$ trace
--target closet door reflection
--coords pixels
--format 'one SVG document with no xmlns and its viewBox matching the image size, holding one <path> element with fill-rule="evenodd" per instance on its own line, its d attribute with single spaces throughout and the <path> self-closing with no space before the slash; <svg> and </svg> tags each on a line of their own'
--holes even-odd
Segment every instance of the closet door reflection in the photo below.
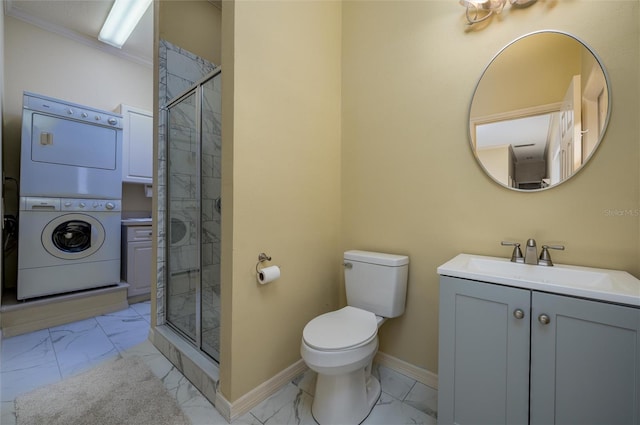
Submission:
<svg viewBox="0 0 640 425">
<path fill-rule="evenodd" d="M 200 265 L 200 213 L 199 154 L 200 148 L 197 127 L 197 112 L 196 93 L 194 92 L 170 107 L 168 114 L 168 142 L 167 165 L 168 169 L 167 208 L 167 242 L 168 246 L 167 277 L 168 282 L 167 313 L 167 321 L 194 342 L 198 342 L 197 324 L 199 320 L 199 312 L 197 307 L 199 303 L 201 274 Z"/>
</svg>

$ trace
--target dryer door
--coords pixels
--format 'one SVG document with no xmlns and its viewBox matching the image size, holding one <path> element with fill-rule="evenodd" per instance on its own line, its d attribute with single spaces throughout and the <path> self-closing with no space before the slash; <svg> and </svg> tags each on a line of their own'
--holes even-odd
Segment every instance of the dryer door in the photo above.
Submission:
<svg viewBox="0 0 640 425">
<path fill-rule="evenodd" d="M 56 217 L 45 226 L 42 233 L 42 244 L 46 251 L 58 258 L 70 260 L 82 259 L 91 255 L 98 251 L 105 241 L 105 231 L 100 221 L 93 217 L 85 214 L 72 213 Z"/>
<path fill-rule="evenodd" d="M 32 161 L 69 166 L 103 169 L 108 170 L 117 170 L 118 145 L 117 140 L 118 132 L 117 128 L 110 128 L 43 114 L 33 113 L 31 125 L 30 152 Z M 22 146 L 27 149 L 30 146 Z"/>
</svg>

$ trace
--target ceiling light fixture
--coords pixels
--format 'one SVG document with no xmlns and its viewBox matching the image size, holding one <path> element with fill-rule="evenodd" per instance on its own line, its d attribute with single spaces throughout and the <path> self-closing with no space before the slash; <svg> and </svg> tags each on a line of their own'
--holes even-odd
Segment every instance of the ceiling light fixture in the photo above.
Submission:
<svg viewBox="0 0 640 425">
<path fill-rule="evenodd" d="M 507 2 L 507 0 L 459 0 L 460 4 L 466 8 L 466 17 L 469 25 L 470 25 L 484 21 L 494 14 L 499 14 L 503 9 Z M 511 5 L 515 7 L 526 7 L 536 2 L 538 0 L 508 0 Z"/>
<path fill-rule="evenodd" d="M 118 48 L 122 47 L 150 5 L 152 0 L 115 0 L 107 18 L 99 34 L 98 39 L 103 42 Z"/>
</svg>

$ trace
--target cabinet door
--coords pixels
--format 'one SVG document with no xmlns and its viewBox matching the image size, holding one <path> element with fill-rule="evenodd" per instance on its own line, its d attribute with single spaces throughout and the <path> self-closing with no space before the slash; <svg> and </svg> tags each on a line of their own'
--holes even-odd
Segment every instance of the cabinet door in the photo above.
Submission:
<svg viewBox="0 0 640 425">
<path fill-rule="evenodd" d="M 128 281 L 129 285 L 128 294 L 129 297 L 149 293 L 151 288 L 152 241 L 140 241 L 138 242 L 129 242 L 127 254 L 128 270 Z"/>
<path fill-rule="evenodd" d="M 124 120 L 123 129 L 123 181 L 142 183 L 151 183 L 153 174 L 153 117 L 151 113 L 143 110 L 122 104 L 121 111 Z"/>
<path fill-rule="evenodd" d="M 640 309 L 605 303 L 549 294 L 534 292 L 532 300 L 531 403 L 531 424 L 639 424 L 640 408 Z M 545 315 L 550 319 L 547 324 L 541 323 L 540 315 Z"/>
<path fill-rule="evenodd" d="M 442 276 L 440 282 L 439 386 L 438 415 L 440 424 L 528 424 L 530 316 L 530 291 L 526 290 Z M 517 319 L 515 311 L 521 311 L 525 316 Z"/>
</svg>

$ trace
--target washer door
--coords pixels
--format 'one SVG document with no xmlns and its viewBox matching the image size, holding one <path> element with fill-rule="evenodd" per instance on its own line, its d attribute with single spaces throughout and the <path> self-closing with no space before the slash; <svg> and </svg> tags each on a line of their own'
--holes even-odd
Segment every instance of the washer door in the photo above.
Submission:
<svg viewBox="0 0 640 425">
<path fill-rule="evenodd" d="M 57 217 L 48 223 L 44 228 L 42 234 L 42 244 L 46 251 L 58 258 L 70 260 L 82 259 L 91 255 L 100 249 L 105 240 L 105 231 L 103 226 L 98 220 L 91 216 L 83 214 L 72 213 Z"/>
</svg>

